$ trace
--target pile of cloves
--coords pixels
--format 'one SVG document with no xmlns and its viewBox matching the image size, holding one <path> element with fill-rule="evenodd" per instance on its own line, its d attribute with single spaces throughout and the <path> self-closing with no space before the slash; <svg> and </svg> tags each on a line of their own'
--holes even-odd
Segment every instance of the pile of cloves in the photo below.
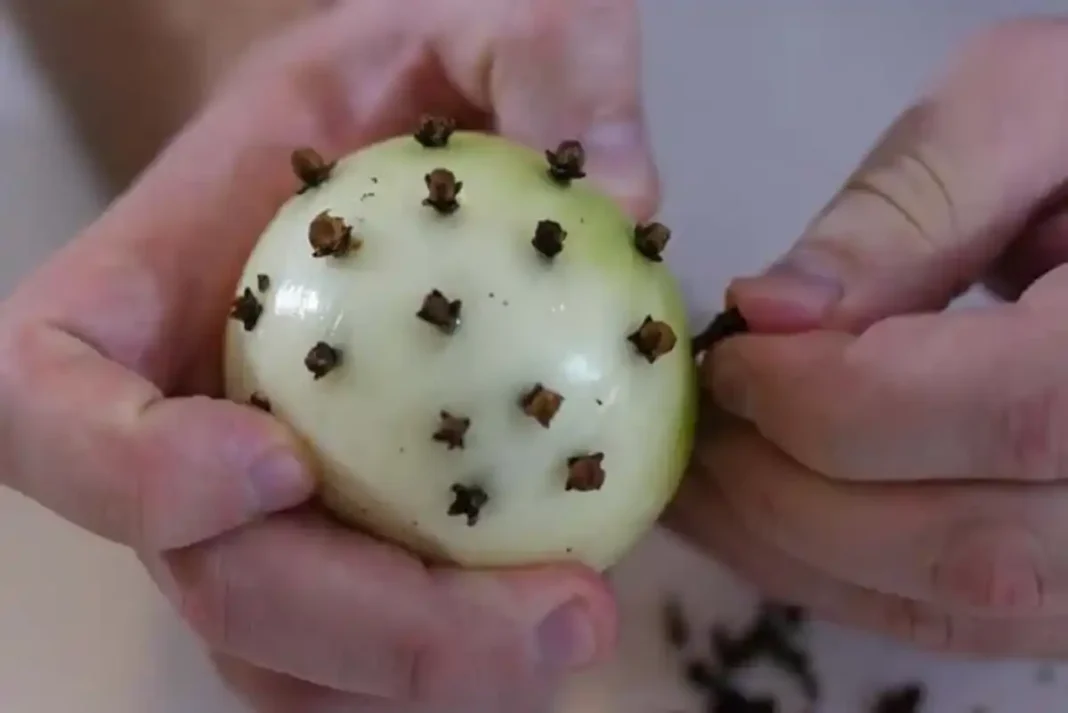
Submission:
<svg viewBox="0 0 1068 713">
<path fill-rule="evenodd" d="M 807 617 L 803 609 L 797 606 L 766 600 L 743 632 L 734 637 L 721 626 L 713 626 L 710 632 L 711 644 L 706 655 L 682 660 L 682 674 L 686 682 L 705 696 L 705 713 L 777 713 L 779 702 L 768 696 L 747 696 L 737 687 L 736 676 L 741 670 L 761 660 L 776 666 L 789 675 L 805 694 L 811 710 L 815 710 L 821 694 L 820 685 L 809 654 L 801 645 L 799 635 Z M 869 713 L 921 713 L 926 691 L 921 683 L 909 682 L 885 689 L 876 695 Z M 681 653 L 690 645 L 693 633 L 678 598 L 670 597 L 663 606 L 663 636 L 672 649 Z"/>
<path fill-rule="evenodd" d="M 737 688 L 734 678 L 743 669 L 761 659 L 779 667 L 796 680 L 810 702 L 815 704 L 819 697 L 819 686 L 809 657 L 798 644 L 797 636 L 804 622 L 804 612 L 798 607 L 766 601 L 746 630 L 734 637 L 721 627 L 713 627 L 710 633 L 710 645 L 707 655 L 689 660 L 684 665 L 686 681 L 706 696 L 708 711 L 716 713 L 775 713 L 778 703 L 770 697 L 748 697 Z M 691 634 L 679 602 L 672 598 L 665 605 L 665 636 L 671 647 L 681 651 L 689 642 Z"/>
</svg>

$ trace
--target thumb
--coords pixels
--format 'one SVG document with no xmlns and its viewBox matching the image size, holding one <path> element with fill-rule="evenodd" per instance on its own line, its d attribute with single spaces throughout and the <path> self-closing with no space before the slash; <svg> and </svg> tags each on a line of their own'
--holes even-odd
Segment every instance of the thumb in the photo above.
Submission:
<svg viewBox="0 0 1068 713">
<path fill-rule="evenodd" d="M 60 329 L 34 325 L 11 335 L 0 350 L 0 483 L 8 485 L 74 523 L 104 537 L 140 550 L 159 551 L 179 548 L 208 539 L 274 511 L 296 506 L 312 494 L 314 484 L 309 456 L 287 429 L 265 412 L 243 405 L 202 397 L 164 399 L 155 386 Z"/>
<path fill-rule="evenodd" d="M 478 14 L 490 18 L 473 24 L 465 13 L 446 12 L 435 34 L 435 44 L 449 75 L 472 102 L 494 116 L 497 132 L 540 150 L 555 149 L 562 140 L 580 140 L 586 152 L 586 174 L 613 197 L 637 220 L 647 220 L 659 209 L 659 180 L 652 155 L 640 90 L 641 65 L 638 15 L 635 0 L 573 0 L 567 3 L 524 0 L 481 9 Z"/>
<path fill-rule="evenodd" d="M 975 38 L 965 46 L 945 76 L 924 99 L 897 120 L 791 250 L 762 276 L 735 281 L 729 291 L 731 301 L 740 308 L 756 331 L 794 331 L 818 326 L 856 331 L 890 315 L 941 309 L 986 273 L 1009 243 L 1025 228 L 1035 207 L 1068 176 L 1068 135 L 1057 118 L 1068 112 L 1068 92 L 1057 68 L 1068 64 L 1068 21 L 1032 20 L 1006 23 Z"/>
</svg>

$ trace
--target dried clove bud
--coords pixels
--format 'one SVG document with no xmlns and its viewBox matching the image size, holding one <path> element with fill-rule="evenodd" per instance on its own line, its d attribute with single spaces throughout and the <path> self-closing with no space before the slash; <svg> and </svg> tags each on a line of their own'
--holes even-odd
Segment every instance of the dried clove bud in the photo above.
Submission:
<svg viewBox="0 0 1068 713">
<path fill-rule="evenodd" d="M 671 327 L 666 323 L 654 320 L 651 316 L 646 316 L 640 327 L 627 337 L 638 352 L 652 365 L 658 358 L 672 351 L 677 341 L 676 337 Z"/>
<path fill-rule="evenodd" d="M 687 683 L 693 687 L 701 691 L 708 692 L 714 691 L 722 684 L 718 675 L 706 662 L 699 660 L 690 660 L 685 666 L 684 673 L 684 677 Z"/>
<path fill-rule="evenodd" d="M 338 367 L 341 362 L 342 354 L 340 350 L 324 342 L 320 341 L 313 346 L 306 356 L 304 362 L 305 366 L 313 375 L 315 380 L 319 380 Z"/>
<path fill-rule="evenodd" d="M 565 140 L 559 144 L 555 151 L 546 150 L 545 154 L 549 164 L 549 174 L 555 180 L 561 183 L 568 183 L 572 180 L 585 178 L 586 174 L 584 170 L 586 158 L 585 149 L 578 140 Z"/>
<path fill-rule="evenodd" d="M 448 516 L 466 516 L 468 526 L 474 526 L 478 521 L 483 507 L 488 503 L 489 497 L 485 490 L 480 486 L 467 486 L 460 484 L 454 484 L 451 488 L 454 498 L 448 510 Z"/>
<path fill-rule="evenodd" d="M 425 296 L 420 310 L 416 313 L 417 317 L 428 323 L 437 327 L 446 334 L 452 334 L 459 328 L 462 306 L 462 300 L 448 300 L 439 290 L 435 289 Z"/>
<path fill-rule="evenodd" d="M 671 237 L 671 230 L 657 221 L 652 223 L 636 226 L 634 233 L 634 243 L 638 252 L 652 262 L 659 262 L 663 261 L 662 254 Z"/>
<path fill-rule="evenodd" d="M 599 452 L 591 454 L 569 458 L 567 463 L 569 474 L 565 490 L 572 491 L 586 492 L 600 490 L 603 486 L 605 479 L 605 472 L 602 465 L 604 457 L 603 453 Z"/>
<path fill-rule="evenodd" d="M 538 221 L 532 243 L 535 249 L 544 257 L 551 260 L 562 251 L 567 233 L 558 222 L 548 219 Z"/>
<path fill-rule="evenodd" d="M 463 182 L 457 180 L 454 174 L 447 169 L 438 168 L 425 175 L 425 181 L 428 191 L 428 195 L 423 201 L 423 205 L 432 207 L 438 212 L 445 215 L 452 214 L 458 209 L 459 205 L 457 198 L 463 186 Z"/>
<path fill-rule="evenodd" d="M 320 154 L 311 148 L 302 148 L 293 152 L 291 156 L 291 165 L 294 172 L 302 184 L 297 194 L 302 194 L 325 183 L 330 177 L 336 165 L 336 162 L 326 162 Z"/>
<path fill-rule="evenodd" d="M 881 692 L 877 698 L 872 709 L 872 713 L 919 713 L 920 707 L 925 696 L 924 688 L 920 684 L 912 683 Z"/>
<path fill-rule="evenodd" d="M 255 392 L 250 395 L 249 405 L 259 409 L 268 413 L 272 413 L 272 407 L 270 401 L 264 396 L 258 392 Z"/>
<path fill-rule="evenodd" d="M 353 237 L 353 229 L 340 217 L 330 216 L 328 211 L 322 211 L 310 224 L 308 233 L 309 241 L 313 249 L 313 257 L 320 258 L 330 256 L 342 257 L 351 250 L 357 249 L 362 245 L 362 241 Z"/>
<path fill-rule="evenodd" d="M 441 411 L 440 416 L 441 421 L 438 429 L 432 436 L 433 440 L 447 444 L 449 450 L 456 448 L 463 449 L 465 436 L 471 422 L 469 418 L 456 416 L 447 411 Z"/>
<path fill-rule="evenodd" d="M 720 626 L 713 627 L 711 634 L 711 648 L 716 654 L 722 669 L 727 672 L 734 671 L 747 667 L 757 658 L 764 658 L 796 680 L 810 701 L 816 702 L 820 695 L 820 685 L 809 655 L 793 641 L 792 637 L 803 623 L 803 610 L 794 606 L 765 600 L 757 614 L 744 632 L 737 636 L 733 636 Z"/>
<path fill-rule="evenodd" d="M 431 116 L 427 115 L 422 117 L 418 128 L 414 134 L 414 138 L 425 148 L 438 148 L 445 147 L 456 128 L 456 122 L 450 118 Z"/>
<path fill-rule="evenodd" d="M 749 331 L 748 324 L 738 308 L 733 307 L 717 315 L 709 325 L 699 334 L 692 339 L 692 351 L 696 355 L 706 351 L 724 339 Z"/>
<path fill-rule="evenodd" d="M 715 697 L 715 703 L 708 709 L 713 713 L 776 713 L 778 709 L 777 701 L 769 696 L 748 696 L 732 686 L 724 685 L 719 688 Z"/>
<path fill-rule="evenodd" d="M 230 317 L 242 323 L 245 331 L 249 332 L 253 330 L 257 324 L 263 312 L 263 306 L 256 297 L 250 288 L 245 288 L 242 294 L 231 303 Z"/>
<path fill-rule="evenodd" d="M 557 393 L 546 388 L 539 382 L 520 399 L 520 406 L 524 413 L 534 419 L 544 427 L 548 428 L 562 404 L 564 397 Z"/>
<path fill-rule="evenodd" d="M 260 292 L 263 293 L 268 291 L 270 287 L 270 279 L 268 275 L 260 273 L 262 274 L 257 275 L 257 287 Z"/>
<path fill-rule="evenodd" d="M 663 614 L 663 621 L 665 636 L 669 644 L 676 650 L 682 650 L 688 643 L 690 639 L 690 627 L 684 613 L 682 605 L 678 598 L 672 596 L 664 603 Z"/>
</svg>

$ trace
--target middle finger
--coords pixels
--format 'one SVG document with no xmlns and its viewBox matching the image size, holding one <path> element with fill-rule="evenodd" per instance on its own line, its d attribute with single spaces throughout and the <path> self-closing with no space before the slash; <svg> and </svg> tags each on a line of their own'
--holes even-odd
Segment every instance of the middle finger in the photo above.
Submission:
<svg viewBox="0 0 1068 713">
<path fill-rule="evenodd" d="M 1062 515 L 1068 507 L 1068 486 L 1058 484 L 970 482 L 885 484 L 832 481 L 798 464 L 741 421 L 726 419 L 711 427 L 696 456 L 716 481 L 728 503 L 749 528 L 788 553 L 836 577 L 870 589 L 986 616 L 1068 613 L 1068 557 L 1057 544 L 1068 541 L 1068 522 Z"/>
</svg>

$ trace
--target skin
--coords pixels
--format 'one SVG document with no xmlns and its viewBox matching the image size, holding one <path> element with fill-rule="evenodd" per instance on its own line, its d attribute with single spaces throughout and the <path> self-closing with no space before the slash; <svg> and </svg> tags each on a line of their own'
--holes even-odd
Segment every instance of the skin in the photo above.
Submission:
<svg viewBox="0 0 1068 713">
<path fill-rule="evenodd" d="M 1068 62 L 1068 20 L 1034 19 L 1002 24 L 971 39 L 919 102 L 895 123 L 790 251 L 764 274 L 734 281 L 727 296 L 748 318 L 755 331 L 720 344 L 704 365 L 703 379 L 720 409 L 708 414 L 691 476 L 672 513 L 674 526 L 730 563 L 771 594 L 807 605 L 819 616 L 904 637 L 922 646 L 976 654 L 1061 656 L 1068 653 L 1068 519 L 1068 477 L 1065 307 L 1068 303 L 1068 225 L 1062 196 L 1068 173 L 1068 134 L 1063 129 L 1068 93 L 1060 68 Z M 1001 298 L 993 306 L 945 311 L 948 301 L 972 284 L 984 284 Z"/>
<path fill-rule="evenodd" d="M 640 109 L 636 16 L 632 4 L 603 0 L 499 3 L 363 0 L 342 3 L 262 44 L 236 66 L 210 102 L 105 214 L 20 286 L 0 308 L 0 479 L 59 515 L 135 551 L 161 590 L 204 642 L 225 679 L 257 710 L 282 713 L 334 711 L 522 711 L 536 709 L 560 676 L 610 655 L 616 635 L 614 602 L 603 579 L 577 565 L 494 572 L 428 568 L 405 553 L 335 524 L 307 505 L 317 468 L 291 434 L 265 413 L 221 399 L 221 345 L 234 283 L 257 236 L 293 189 L 288 157 L 294 145 L 313 145 L 336 156 L 409 128 L 424 111 L 458 116 L 471 128 L 490 128 L 538 149 L 574 135 L 590 152 L 589 172 L 636 219 L 647 219 L 657 206 L 658 190 Z"/>
<path fill-rule="evenodd" d="M 327 5 L 332 0 L 114 0 L 108 3 L 7 0 L 5 8 L 19 25 L 39 66 L 44 70 L 66 106 L 71 123 L 90 156 L 103 187 L 110 192 L 125 189 L 153 159 L 173 133 L 178 132 L 210 94 L 218 81 L 257 39 L 270 36 Z"/>
<path fill-rule="evenodd" d="M 212 348 L 248 245 L 291 185 L 281 158 L 294 141 L 351 150 L 428 110 L 461 109 L 475 124 L 493 117 L 502 132 L 540 147 L 573 133 L 594 146 L 594 175 L 637 216 L 652 214 L 658 196 L 638 110 L 634 7 L 620 2 L 517 2 L 507 18 L 473 1 L 399 9 L 396 0 L 340 4 L 314 31 L 298 27 L 245 61 L 216 100 L 107 214 L 21 287 L 0 315 L 0 471 L 4 480 L 75 523 L 136 549 L 161 587 L 209 646 L 224 678 L 261 711 L 352 711 L 520 709 L 549 677 L 531 655 L 536 621 L 565 601 L 580 600 L 585 646 L 563 647 L 569 661 L 595 661 L 610 650 L 615 632 L 611 599 L 602 582 L 585 571 L 544 569 L 499 574 L 429 570 L 397 551 L 336 528 L 304 507 L 312 465 L 296 468 L 292 480 L 254 478 L 250 465 L 271 452 L 300 455 L 289 435 L 256 412 L 213 400 L 220 387 Z M 764 274 L 733 282 L 727 297 L 742 308 L 756 333 L 722 343 L 705 363 L 704 381 L 719 407 L 707 412 L 691 475 L 667 522 L 775 596 L 804 603 L 818 615 L 900 636 L 922 645 L 976 653 L 1064 655 L 1068 637 L 1063 550 L 1063 363 L 1066 221 L 1055 197 L 1068 176 L 1067 101 L 1058 69 L 1068 63 L 1068 22 L 1048 18 L 1002 25 L 972 39 L 914 109 L 897 121 L 792 250 Z M 969 284 L 986 284 L 1005 299 L 995 307 L 943 313 L 947 302 Z"/>
</svg>

